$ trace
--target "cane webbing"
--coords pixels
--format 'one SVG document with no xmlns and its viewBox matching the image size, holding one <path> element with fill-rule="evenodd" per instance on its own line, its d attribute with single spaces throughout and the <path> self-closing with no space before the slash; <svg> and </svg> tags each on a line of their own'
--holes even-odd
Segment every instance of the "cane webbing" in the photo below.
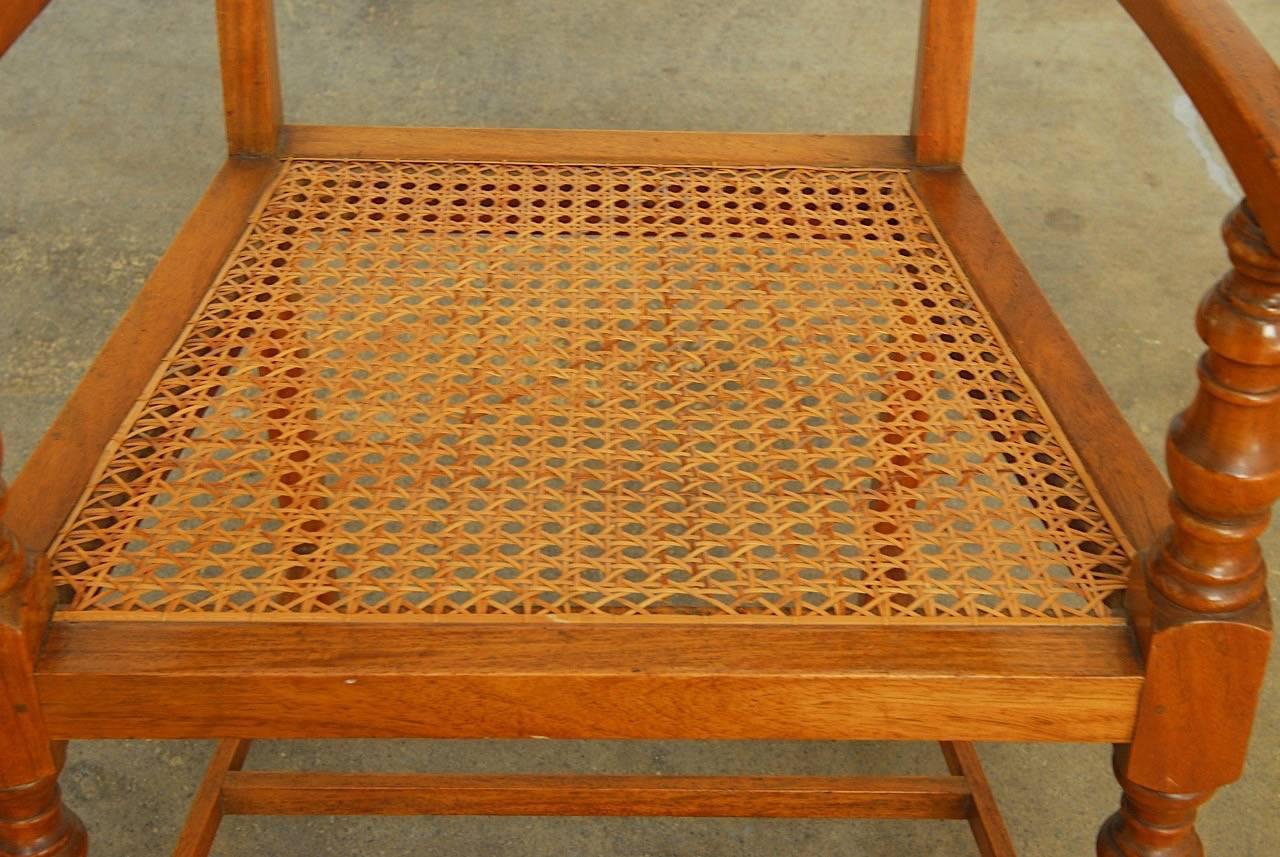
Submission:
<svg viewBox="0 0 1280 857">
<path fill-rule="evenodd" d="M 910 192 L 905 174 L 893 171 L 571 166 L 292 160 L 217 283 L 102 460 L 95 481 L 51 550 L 68 611 L 201 615 L 658 616 L 894 621 L 1113 622 L 1129 553 L 1018 366 Z"/>
</svg>

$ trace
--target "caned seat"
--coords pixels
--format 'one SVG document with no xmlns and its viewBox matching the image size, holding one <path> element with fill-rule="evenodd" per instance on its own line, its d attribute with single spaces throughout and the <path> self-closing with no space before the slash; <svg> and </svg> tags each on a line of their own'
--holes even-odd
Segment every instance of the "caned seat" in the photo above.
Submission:
<svg viewBox="0 0 1280 857">
<path fill-rule="evenodd" d="M 941 239 L 902 170 L 595 166 L 290 159 L 208 295 L 103 455 L 89 490 L 51 549 L 53 573 L 72 615 L 108 611 L 133 617 L 286 616 L 761 618 L 804 621 L 1058 623 L 1121 622 L 1118 602 L 1131 552 L 1052 416 Z"/>
<path fill-rule="evenodd" d="M 57 789 L 68 738 L 221 738 L 178 841 L 177 857 L 205 857 L 224 814 L 585 815 L 968 819 L 983 857 L 1012 857 L 1013 848 L 971 741 L 1111 742 L 1125 800 L 1097 835 L 1099 857 L 1201 857 L 1196 808 L 1241 773 L 1272 634 L 1260 538 L 1280 485 L 1280 70 L 1223 0 L 1122 0 L 1199 108 L 1247 196 L 1223 227 L 1232 269 L 1201 303 L 1199 391 L 1168 432 L 1166 484 L 1032 280 L 962 168 L 976 0 L 924 0 L 910 133 L 888 136 L 306 126 L 284 121 L 271 0 L 216 0 L 229 158 L 11 488 L 0 482 L 0 856 L 85 857 L 86 832 Z M 253 739 L 402 738 L 939 741 L 949 775 L 888 777 L 377 774 L 263 771 L 246 762 Z M 1 55 L 49 0 L 7 0 L 0 7 Z"/>
</svg>

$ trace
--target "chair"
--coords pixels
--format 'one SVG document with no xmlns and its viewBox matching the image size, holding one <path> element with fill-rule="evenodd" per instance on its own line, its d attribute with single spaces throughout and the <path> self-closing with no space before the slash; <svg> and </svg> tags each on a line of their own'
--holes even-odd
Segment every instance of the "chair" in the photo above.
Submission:
<svg viewBox="0 0 1280 857">
<path fill-rule="evenodd" d="M 1272 634 L 1259 539 L 1280 490 L 1280 224 L 1280 71 L 1223 0 L 1122 0 L 1198 106 L 1247 195 L 1223 227 L 1232 268 L 1199 306 L 1200 389 L 1168 433 L 1170 491 L 1043 298 L 961 168 L 976 0 L 925 0 L 912 132 L 894 137 L 335 127 L 283 123 L 270 0 L 217 0 L 229 158 L 86 376 L 0 503 L 0 855 L 84 855 L 88 837 L 56 787 L 67 739 L 221 737 L 176 853 L 207 855 L 223 814 L 504 814 L 967 818 L 984 855 L 1013 853 L 971 741 L 1112 742 L 1124 800 L 1097 837 L 1105 857 L 1179 857 L 1204 853 L 1193 826 L 1198 806 L 1240 775 Z M 950 777 L 610 777 L 315 773 L 243 770 L 252 739 L 298 737 L 939 740 Z M 47 0 L 11 0 L 0 13 L 0 52 L 10 46 Z"/>
</svg>

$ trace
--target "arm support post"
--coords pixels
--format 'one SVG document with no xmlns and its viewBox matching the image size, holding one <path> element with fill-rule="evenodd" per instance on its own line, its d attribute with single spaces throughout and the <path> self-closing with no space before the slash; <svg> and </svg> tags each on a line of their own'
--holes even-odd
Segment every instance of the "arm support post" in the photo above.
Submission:
<svg viewBox="0 0 1280 857">
<path fill-rule="evenodd" d="M 45 727 L 33 677 L 33 664 L 51 607 L 51 589 L 48 571 L 41 562 L 28 557 L 3 523 L 7 496 L 5 483 L 0 478 L 0 855 L 21 855 L 25 857 L 83 857 L 87 847 L 85 831 L 79 819 L 62 805 L 56 779 L 64 761 L 64 745 L 51 745 Z M 4 454 L 0 445 L 0 465 Z"/>
<path fill-rule="evenodd" d="M 1259 542 L 1280 492 L 1280 262 L 1246 204 L 1228 217 L 1223 232 L 1234 268 L 1205 298 L 1198 313 L 1198 329 L 1209 349 L 1200 363 L 1200 386 L 1192 405 L 1173 421 L 1166 446 L 1173 491 L 1170 501 L 1173 526 L 1143 560 L 1150 611 L 1145 682 L 1132 743 L 1117 752 L 1116 769 L 1126 794 L 1121 810 L 1102 828 L 1098 852 L 1107 857 L 1197 857 L 1203 852 L 1193 827 L 1196 809 L 1218 788 L 1240 778 L 1271 642 L 1271 620 L 1266 594 L 1266 570 Z"/>
<path fill-rule="evenodd" d="M 1107 857 L 1199 857 L 1204 851 L 1194 830 L 1195 811 L 1215 790 L 1241 776 L 1273 633 L 1260 540 L 1280 492 L 1280 211 L 1280 70 L 1225 0 L 1120 0 L 1161 54 L 1205 120 L 1246 193 L 1246 201 L 1226 219 L 1224 236 L 1233 268 L 1200 304 L 1196 325 L 1208 348 L 1199 365 L 1199 388 L 1191 405 L 1172 422 L 1166 448 L 1172 488 L 1170 530 L 1145 553 L 1129 600 L 1146 658 L 1146 676 L 1132 742 L 1116 751 L 1116 772 L 1126 792 L 1120 811 L 1105 824 L 1098 838 L 1098 853 Z"/>
</svg>

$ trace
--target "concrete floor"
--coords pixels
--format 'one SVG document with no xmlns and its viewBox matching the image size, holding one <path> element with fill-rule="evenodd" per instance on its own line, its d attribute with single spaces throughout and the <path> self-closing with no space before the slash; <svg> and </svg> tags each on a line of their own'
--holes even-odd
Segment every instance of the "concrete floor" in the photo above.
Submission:
<svg viewBox="0 0 1280 857">
<path fill-rule="evenodd" d="M 898 132 L 904 127 L 913 67 L 916 4 L 907 0 L 645 0 L 277 0 L 290 117 L 303 121 L 462 125 Z M 1196 299 L 1226 268 L 1216 226 L 1236 196 L 1213 145 L 1196 125 L 1170 76 L 1116 3 L 1105 0 L 983 0 L 968 167 L 1027 262 L 1151 451 L 1158 450 L 1167 420 L 1189 397 L 1198 345 L 1190 324 Z M 10 476 L 17 471 L 222 159 L 211 0 L 59 0 L 0 64 L 0 397 Z M 239 821 L 225 825 L 219 855 L 437 854 L 442 855 L 828 855 L 974 853 L 963 824 L 478 819 Z M 683 772 L 806 772 L 940 770 L 932 746 L 803 744 L 522 744 L 351 743 L 261 745 L 260 763 L 451 770 L 551 770 Z M 63 783 L 68 799 L 90 824 L 98 857 L 167 853 L 210 748 L 208 743 L 99 742 L 75 744 Z M 1093 830 L 1116 803 L 1105 747 L 1019 746 L 982 748 L 1014 835 L 1025 857 L 1091 853 Z M 1268 686 L 1245 781 L 1223 792 L 1203 813 L 1202 832 L 1213 854 L 1267 855 L 1280 834 L 1280 674 Z M 1274 53 L 1280 54 L 1280 11 L 1271 0 L 1237 0 L 1237 7 Z M 1267 548 L 1280 564 L 1280 540 L 1273 529 Z"/>
</svg>

